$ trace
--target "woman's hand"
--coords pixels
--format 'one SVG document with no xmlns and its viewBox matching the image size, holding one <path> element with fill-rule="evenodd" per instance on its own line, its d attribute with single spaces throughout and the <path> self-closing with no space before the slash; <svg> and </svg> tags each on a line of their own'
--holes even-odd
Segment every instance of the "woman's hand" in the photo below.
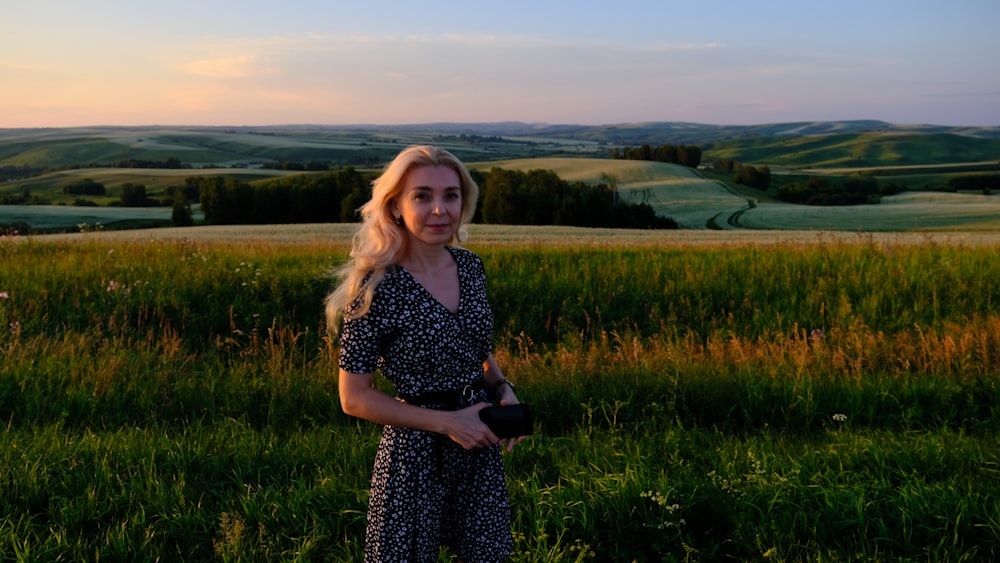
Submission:
<svg viewBox="0 0 1000 563">
<path fill-rule="evenodd" d="M 495 445 L 501 441 L 479 417 L 479 411 L 490 406 L 488 402 L 482 402 L 450 413 L 452 418 L 447 434 L 451 439 L 466 449 L 472 449 Z"/>
</svg>

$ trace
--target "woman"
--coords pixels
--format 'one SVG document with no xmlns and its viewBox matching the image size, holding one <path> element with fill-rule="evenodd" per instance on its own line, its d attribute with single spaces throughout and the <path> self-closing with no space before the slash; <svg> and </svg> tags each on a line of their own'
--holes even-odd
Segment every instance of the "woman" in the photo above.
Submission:
<svg viewBox="0 0 1000 563">
<path fill-rule="evenodd" d="M 427 145 L 405 148 L 373 183 L 372 199 L 361 208 L 362 223 L 354 239 L 351 258 L 340 273 L 342 282 L 325 303 L 329 328 L 340 327 L 339 389 L 342 407 L 347 414 L 385 425 L 374 465 L 365 546 L 365 561 L 437 561 L 440 546 L 448 546 L 465 562 L 505 561 L 512 547 L 509 503 L 501 454 L 501 444 L 509 450 L 524 437 L 500 440 L 478 417 L 492 397 L 502 405 L 518 403 L 513 386 L 505 379 L 492 354 L 493 315 L 487 299 L 483 264 L 475 254 L 456 245 L 466 237 L 465 225 L 473 216 L 479 191 L 464 165 L 448 151 Z M 394 384 L 395 398 L 373 387 L 376 370 Z"/>
</svg>

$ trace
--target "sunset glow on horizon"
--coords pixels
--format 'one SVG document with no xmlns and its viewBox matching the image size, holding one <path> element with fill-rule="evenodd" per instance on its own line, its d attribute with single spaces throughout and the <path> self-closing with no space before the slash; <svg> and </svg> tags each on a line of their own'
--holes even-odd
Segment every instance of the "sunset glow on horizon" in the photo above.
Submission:
<svg viewBox="0 0 1000 563">
<path fill-rule="evenodd" d="M 817 4 L 792 1 L 679 3 L 648 1 L 625 4 L 602 2 L 407 3 L 401 0 L 347 3 L 293 0 L 283 3 L 181 0 L 170 4 L 116 0 L 14 0 L 0 21 L 0 128 L 106 125 L 163 125 L 388 124 L 509 121 L 590 124 L 654 121 L 680 121 L 734 125 L 800 121 L 871 119 L 900 123 L 982 126 L 1000 126 L 1000 37 L 992 28 L 1000 18 L 1000 3 L 990 0 L 923 1 L 875 0 Z"/>
</svg>

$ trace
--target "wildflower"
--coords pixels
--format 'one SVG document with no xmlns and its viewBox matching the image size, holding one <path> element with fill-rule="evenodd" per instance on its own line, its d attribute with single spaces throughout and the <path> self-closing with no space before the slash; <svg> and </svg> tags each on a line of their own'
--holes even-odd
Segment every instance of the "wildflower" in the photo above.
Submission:
<svg viewBox="0 0 1000 563">
<path fill-rule="evenodd" d="M 832 419 L 837 422 L 841 423 L 846 422 L 847 418 L 847 414 L 838 413 L 832 415 Z"/>
<path fill-rule="evenodd" d="M 810 333 L 809 340 L 814 342 L 819 341 L 825 340 L 826 336 L 822 329 L 817 328 Z"/>
<path fill-rule="evenodd" d="M 3 292 L 0 292 L 0 299 L 9 299 L 9 293 L 5 291 L 1 291 Z"/>
<path fill-rule="evenodd" d="M 117 282 L 114 280 L 110 280 L 107 287 L 107 292 L 113 292 L 119 290 L 122 286 Z"/>
</svg>

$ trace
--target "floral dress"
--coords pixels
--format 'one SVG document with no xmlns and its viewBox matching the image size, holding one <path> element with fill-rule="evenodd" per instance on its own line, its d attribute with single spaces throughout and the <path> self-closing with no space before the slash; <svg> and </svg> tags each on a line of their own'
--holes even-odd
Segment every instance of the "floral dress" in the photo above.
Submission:
<svg viewBox="0 0 1000 563">
<path fill-rule="evenodd" d="M 374 465 L 368 511 L 365 562 L 436 562 L 440 545 L 448 546 L 466 563 L 504 562 L 512 547 L 509 501 L 499 446 L 466 450 L 446 435 L 388 425 L 384 427 Z M 362 374 L 379 372 L 391 382 L 398 394 L 409 396 L 459 389 L 483 376 L 483 364 L 492 349 L 493 315 L 487 298 L 485 270 L 479 257 L 466 249 L 448 248 L 457 265 L 460 288 L 458 312 L 453 314 L 401 266 L 391 267 L 376 289 L 370 311 L 365 316 L 346 320 L 341 335 L 339 365 L 345 372 Z M 486 400 L 485 391 L 478 391 L 473 402 Z"/>
</svg>

